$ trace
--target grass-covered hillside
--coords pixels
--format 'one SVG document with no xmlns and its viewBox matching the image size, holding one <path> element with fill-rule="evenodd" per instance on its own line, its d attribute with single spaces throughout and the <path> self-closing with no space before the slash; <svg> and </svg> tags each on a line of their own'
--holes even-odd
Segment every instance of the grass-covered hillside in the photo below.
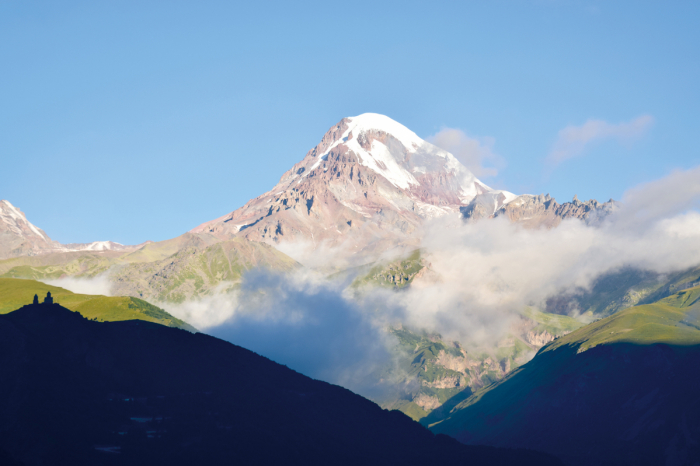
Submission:
<svg viewBox="0 0 700 466">
<path fill-rule="evenodd" d="M 678 292 L 655 303 L 628 308 L 609 317 L 595 322 L 548 345 L 543 351 L 553 351 L 563 346 L 574 345 L 582 352 L 598 345 L 622 342 L 643 345 L 659 343 L 684 346 L 700 344 L 700 286 Z"/>
<path fill-rule="evenodd" d="M 80 252 L 56 253 L 32 256 L 23 256 L 0 261 L 0 277 L 13 278 L 40 279 L 54 279 L 66 276 L 76 276 L 87 277 L 100 274 L 116 264 L 121 263 L 119 258 L 125 253 L 118 251 L 78 251 Z"/>
<path fill-rule="evenodd" d="M 599 276 L 588 290 L 580 290 L 561 295 L 551 297 L 547 303 L 546 310 L 551 313 L 566 314 L 574 310 L 591 319 L 609 316 L 619 311 L 636 305 L 654 303 L 665 297 L 685 289 L 700 285 L 700 267 L 695 267 L 670 274 L 661 274 L 629 268 L 625 268 Z"/>
<path fill-rule="evenodd" d="M 65 289 L 32 280 L 8 278 L 0 278 L 0 314 L 6 314 L 32 302 L 34 295 L 38 295 L 41 302 L 49 291 L 52 295 L 54 301 L 71 310 L 79 313 L 90 320 L 105 321 L 143 320 L 192 331 L 197 331 L 192 326 L 157 307 L 143 300 L 133 297 L 89 295 L 73 293 Z"/>
<path fill-rule="evenodd" d="M 700 425 L 693 421 L 700 418 L 700 407 L 697 396 L 700 388 L 700 286 L 677 292 L 654 303 L 632 307 L 590 324 L 552 342 L 541 349 L 533 360 L 512 372 L 503 379 L 454 404 L 448 411 L 432 413 L 421 421 L 434 431 L 451 435 L 466 443 L 514 447 L 525 446 L 555 454 L 570 464 L 692 464 L 700 459 L 700 449 L 695 441 L 700 435 Z"/>
<path fill-rule="evenodd" d="M 112 283 L 112 293 L 163 302 L 178 302 L 210 294 L 224 285 L 230 287 L 239 282 L 246 271 L 258 267 L 280 272 L 290 271 L 300 266 L 297 262 L 269 245 L 240 238 L 222 242 L 209 235 L 188 233 L 170 240 L 147 244 L 135 251 L 123 253 L 113 252 L 90 252 L 51 254 L 40 256 L 14 258 L 0 261 L 0 277 L 41 280 L 62 278 L 67 276 L 88 278 L 106 274 Z"/>
<path fill-rule="evenodd" d="M 421 257 L 420 250 L 415 250 L 409 255 L 403 258 L 388 262 L 383 262 L 372 264 L 370 270 L 356 279 L 353 283 L 353 287 L 357 287 L 378 285 L 384 287 L 395 288 L 400 289 L 410 285 L 414 279 L 424 267 L 424 261 Z"/>
<path fill-rule="evenodd" d="M 236 286 L 245 272 L 257 267 L 279 272 L 289 272 L 300 266 L 297 262 L 274 248 L 264 243 L 250 241 L 244 238 L 235 238 L 229 241 L 219 242 L 202 249 L 192 246 L 188 246 L 165 258 L 157 261 L 132 263 L 116 269 L 111 274 L 114 293 L 140 297 L 157 301 L 172 302 L 181 302 L 191 298 L 210 294 L 222 285 Z"/>
</svg>

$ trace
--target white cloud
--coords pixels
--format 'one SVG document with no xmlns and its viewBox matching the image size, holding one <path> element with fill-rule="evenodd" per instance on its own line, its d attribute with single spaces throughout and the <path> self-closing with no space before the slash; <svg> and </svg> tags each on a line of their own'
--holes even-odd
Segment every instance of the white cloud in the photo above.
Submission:
<svg viewBox="0 0 700 466">
<path fill-rule="evenodd" d="M 477 177 L 485 177 L 496 176 L 499 170 L 506 166 L 504 159 L 493 151 L 495 139 L 491 137 L 475 138 L 470 137 L 460 130 L 451 128 L 444 128 L 436 134 L 427 138 L 427 141 L 442 149 L 451 153 Z"/>
<path fill-rule="evenodd" d="M 63 288 L 77 294 L 100 295 L 111 296 L 111 289 L 112 285 L 107 274 L 103 274 L 92 278 L 85 278 L 67 277 L 56 279 L 43 280 L 43 282 L 49 285 Z"/>
<path fill-rule="evenodd" d="M 630 121 L 617 124 L 611 124 L 602 120 L 589 120 L 581 126 L 570 125 L 559 131 L 558 136 L 547 159 L 550 164 L 556 165 L 568 159 L 581 155 L 588 144 L 608 139 L 614 139 L 624 143 L 635 139 L 641 136 L 650 128 L 654 121 L 652 115 L 642 115 Z"/>
</svg>

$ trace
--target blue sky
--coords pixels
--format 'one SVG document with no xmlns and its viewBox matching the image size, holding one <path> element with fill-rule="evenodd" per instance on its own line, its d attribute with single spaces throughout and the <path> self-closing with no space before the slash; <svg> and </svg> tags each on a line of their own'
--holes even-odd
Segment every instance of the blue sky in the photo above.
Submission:
<svg viewBox="0 0 700 466">
<path fill-rule="evenodd" d="M 367 112 L 384 113 L 426 138 L 451 127 L 485 143 L 502 160 L 496 174 L 483 178 L 488 184 L 517 193 L 549 193 L 562 202 L 577 194 L 579 198 L 618 199 L 627 188 L 700 163 L 697 139 L 700 132 L 700 2 L 495 1 L 488 2 L 41 2 L 0 0 L 0 198 L 8 199 L 54 239 L 66 243 L 109 239 L 127 244 L 171 238 L 234 209 L 267 190 L 341 118 Z"/>
</svg>

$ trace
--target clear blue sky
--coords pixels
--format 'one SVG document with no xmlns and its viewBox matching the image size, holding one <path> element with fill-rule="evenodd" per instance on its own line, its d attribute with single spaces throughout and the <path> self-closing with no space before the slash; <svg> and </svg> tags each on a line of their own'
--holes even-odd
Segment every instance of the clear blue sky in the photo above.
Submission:
<svg viewBox="0 0 700 466">
<path fill-rule="evenodd" d="M 460 129 L 474 137 L 493 137 L 493 150 L 508 163 L 487 183 L 517 193 L 550 193 L 561 202 L 572 198 L 619 198 L 626 188 L 700 163 L 700 2 L 593 1 L 391 2 L 179 2 L 175 1 L 51 2 L 0 0 L 0 196 L 23 208 L 30 220 L 60 242 L 84 242 L 107 239 L 129 244 L 170 238 L 235 209 L 268 189 L 341 118 L 367 112 L 385 113 L 425 138 L 446 127 Z M 605 136 L 587 146 L 576 156 L 549 168 L 546 162 L 561 129 L 598 119 L 614 126 L 648 114 L 654 121 L 632 141 Z"/>
</svg>

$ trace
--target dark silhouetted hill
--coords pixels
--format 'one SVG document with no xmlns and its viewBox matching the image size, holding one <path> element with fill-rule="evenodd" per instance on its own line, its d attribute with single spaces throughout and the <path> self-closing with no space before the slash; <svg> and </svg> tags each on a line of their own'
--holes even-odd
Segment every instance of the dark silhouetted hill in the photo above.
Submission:
<svg viewBox="0 0 700 466">
<path fill-rule="evenodd" d="M 448 436 L 435 435 L 400 412 L 383 410 L 373 403 L 345 389 L 311 379 L 245 349 L 215 338 L 143 321 L 95 322 L 53 303 L 27 306 L 0 317 L 0 459 L 31 465 L 138 465 L 299 464 L 340 465 L 485 464 L 492 465 L 561 464 L 557 459 L 537 452 L 462 445 Z"/>
</svg>

